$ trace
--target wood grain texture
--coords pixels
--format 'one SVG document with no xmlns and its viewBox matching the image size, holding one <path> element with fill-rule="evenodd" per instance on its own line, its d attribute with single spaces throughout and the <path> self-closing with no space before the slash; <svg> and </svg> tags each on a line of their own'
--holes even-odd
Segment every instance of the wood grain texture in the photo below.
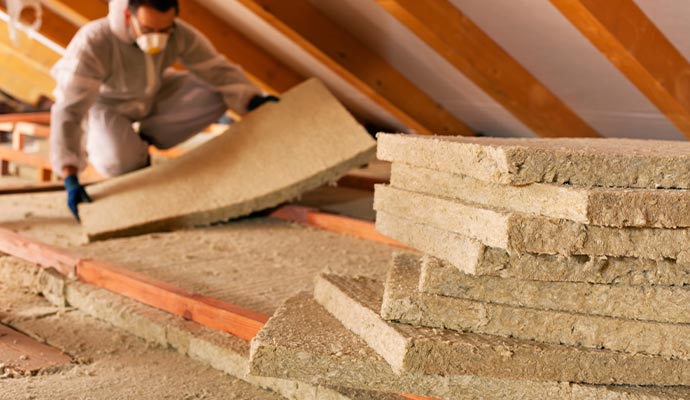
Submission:
<svg viewBox="0 0 690 400">
<path fill-rule="evenodd" d="M 254 1 L 334 61 L 419 123 L 427 129 L 423 133 L 430 132 L 436 134 L 474 136 L 473 130 L 445 109 L 399 72 L 378 54 L 370 49 L 362 42 L 330 19 L 307 0 L 294 0 L 287 2 L 283 0 L 256 0 Z"/>
<path fill-rule="evenodd" d="M 688 96 L 690 68 L 690 64 L 684 57 L 644 13 L 633 0 L 551 0 L 552 4 L 624 74 L 686 137 L 690 137 L 690 96 Z"/>
<path fill-rule="evenodd" d="M 29 374 L 34 374 L 42 370 L 50 369 L 69 365 L 72 361 L 71 357 L 54 348 L 39 342 L 12 329 L 0 324 L 0 364 L 11 374 L 16 374 L 20 375 Z M 0 374 L 4 373 L 0 368 Z"/>
<path fill-rule="evenodd" d="M 180 288 L 125 269 L 103 261 L 85 259 L 80 261 L 77 267 L 77 276 L 81 281 L 95 285 L 143 303 L 199 323 L 208 327 L 224 331 L 245 340 L 251 340 L 262 327 L 268 319 L 267 315 L 255 312 L 215 299 L 187 292 Z"/>
<path fill-rule="evenodd" d="M 469 79 L 526 125 L 540 137 L 596 137 L 600 135 L 576 114 L 552 92 L 494 41 L 448 0 L 430 0 L 422 2 L 417 0 L 375 0 L 379 5 L 424 41 Z"/>
</svg>

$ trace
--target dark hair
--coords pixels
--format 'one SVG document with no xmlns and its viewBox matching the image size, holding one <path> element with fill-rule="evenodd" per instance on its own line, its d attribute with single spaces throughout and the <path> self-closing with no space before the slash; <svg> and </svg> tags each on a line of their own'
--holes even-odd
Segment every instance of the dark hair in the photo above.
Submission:
<svg viewBox="0 0 690 400">
<path fill-rule="evenodd" d="M 177 16 L 179 13 L 179 5 L 178 0 L 129 0 L 129 7 L 134 13 L 140 6 L 146 6 L 151 7 L 161 12 L 166 12 L 172 8 L 174 8 Z"/>
</svg>

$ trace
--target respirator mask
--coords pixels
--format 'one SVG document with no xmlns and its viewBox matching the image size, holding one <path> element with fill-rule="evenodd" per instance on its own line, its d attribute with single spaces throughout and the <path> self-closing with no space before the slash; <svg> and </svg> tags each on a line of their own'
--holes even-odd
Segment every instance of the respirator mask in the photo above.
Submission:
<svg viewBox="0 0 690 400">
<path fill-rule="evenodd" d="M 166 48 L 170 34 L 170 33 L 153 32 L 147 33 L 142 32 L 139 22 L 133 14 L 130 19 L 134 31 L 137 36 L 135 41 L 140 49 L 146 53 L 153 55 L 158 54 Z"/>
</svg>

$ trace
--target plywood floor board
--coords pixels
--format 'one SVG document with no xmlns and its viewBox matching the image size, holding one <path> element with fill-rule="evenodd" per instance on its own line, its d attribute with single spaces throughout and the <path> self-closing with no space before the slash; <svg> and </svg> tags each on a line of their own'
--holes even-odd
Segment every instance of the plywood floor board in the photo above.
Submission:
<svg viewBox="0 0 690 400">
<path fill-rule="evenodd" d="M 405 190 L 449 198 L 485 206 L 552 218 L 572 220 L 579 223 L 603 226 L 622 227 L 648 227 L 667 228 L 686 227 L 690 226 L 690 190 L 652 189 L 588 188 L 569 185 L 545 184 L 538 183 L 520 186 L 505 185 L 488 182 L 467 176 L 412 166 L 402 163 L 393 163 L 392 168 L 391 185 Z"/>
<path fill-rule="evenodd" d="M 250 374 L 295 379 L 315 384 L 325 382 L 346 386 L 365 388 L 389 392 L 404 391 L 422 396 L 437 397 L 452 400 L 474 400 L 478 399 L 495 400 L 510 398 L 533 399 L 596 399 L 627 400 L 678 399 L 690 395 L 687 389 L 673 388 L 586 385 L 564 382 L 545 382 L 464 375 L 424 375 L 404 373 L 396 376 L 389 364 L 359 337 L 344 326 L 305 292 L 287 300 L 278 310 L 252 343 L 252 354 Z"/>
<path fill-rule="evenodd" d="M 478 241 L 459 234 L 412 221 L 389 213 L 381 211 L 377 213 L 376 226 L 379 232 L 423 252 L 443 260 L 464 273 L 475 275 L 485 275 L 512 279 L 560 282 L 582 282 L 603 284 L 632 285 L 682 286 L 690 284 L 690 264 L 677 262 L 673 260 L 656 260 L 626 257 L 568 256 L 559 255 L 511 254 L 503 249 L 484 246 Z"/>
<path fill-rule="evenodd" d="M 267 104 L 243 118 L 226 132 L 178 158 L 156 167 L 142 170 L 88 187 L 94 202 L 80 205 L 80 212 L 84 231 L 91 240 L 203 225 L 245 215 L 255 211 L 271 207 L 296 197 L 300 194 L 334 180 L 353 168 L 365 164 L 374 157 L 375 142 L 319 81 L 311 80 L 285 93 L 280 102 Z"/>
<path fill-rule="evenodd" d="M 457 233 L 475 239 L 488 246 L 506 249 L 512 253 L 520 253 L 636 257 L 660 260 L 670 258 L 682 263 L 690 263 L 690 229 L 620 228 L 593 226 L 560 219 L 555 219 L 485 207 L 450 199 L 399 189 L 389 186 L 377 185 L 374 206 L 377 211 L 384 211 L 441 229 Z"/>
<path fill-rule="evenodd" d="M 417 166 L 471 176 L 486 181 L 504 184 L 521 185 L 533 183 L 564 183 L 580 186 L 626 187 L 645 188 L 690 188 L 690 165 L 688 159 L 690 152 L 690 142 L 623 139 L 592 139 L 570 138 L 546 139 L 520 138 L 476 138 L 428 136 L 393 134 L 378 134 L 378 159 L 394 162 L 402 162 Z"/>
<path fill-rule="evenodd" d="M 690 324 L 679 324 L 648 322 L 564 312 L 509 306 L 423 293 L 418 290 L 421 267 L 420 258 L 412 255 L 398 255 L 386 281 L 381 315 L 384 319 L 422 327 L 441 328 L 529 340 L 540 342 L 598 349 L 604 349 L 635 354 L 639 353 L 685 359 L 690 358 L 690 346 L 686 339 L 690 334 Z"/>
<path fill-rule="evenodd" d="M 382 283 L 368 278 L 322 275 L 315 286 L 314 298 L 349 329 L 361 337 L 388 362 L 396 373 L 401 374 L 406 372 L 425 375 L 474 375 L 498 378 L 550 381 L 582 382 L 593 384 L 619 384 L 673 386 L 686 386 L 690 384 L 690 361 L 661 357 L 558 345 L 473 333 L 463 333 L 442 329 L 422 328 L 385 321 L 380 315 L 384 287 Z"/>
</svg>

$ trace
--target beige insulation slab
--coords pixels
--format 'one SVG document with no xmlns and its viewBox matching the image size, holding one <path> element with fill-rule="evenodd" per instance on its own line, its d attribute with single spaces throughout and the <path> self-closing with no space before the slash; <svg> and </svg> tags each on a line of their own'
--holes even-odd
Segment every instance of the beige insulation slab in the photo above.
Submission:
<svg viewBox="0 0 690 400">
<path fill-rule="evenodd" d="M 671 286 L 638 286 L 595 284 L 576 282 L 551 282 L 520 280 L 488 276 L 477 276 L 465 274 L 440 260 L 426 256 L 422 262 L 422 274 L 420 280 L 420 291 L 427 293 L 518 307 L 522 307 L 596 315 L 617 318 L 673 323 L 690 323 L 688 308 L 690 301 L 690 291 L 687 287 Z"/>
<path fill-rule="evenodd" d="M 178 158 L 157 167 L 142 170 L 95 185 L 88 190 L 95 202 L 79 206 L 84 231 L 91 240 L 203 225 L 245 215 L 255 211 L 275 206 L 341 176 L 351 169 L 367 163 L 374 157 L 375 142 L 325 87 L 316 80 L 310 80 L 281 95 L 281 102 L 268 104 L 249 114 L 222 134 Z"/>
<path fill-rule="evenodd" d="M 560 219 L 554 219 L 497 209 L 479 207 L 475 204 L 408 191 L 377 184 L 375 195 L 374 208 L 378 211 L 383 211 L 412 220 L 473 238 L 488 246 L 506 249 L 510 252 L 522 253 L 630 257 L 637 257 L 661 260 L 665 258 L 675 259 L 682 263 L 690 263 L 690 229 L 620 228 L 593 226 Z"/>
<path fill-rule="evenodd" d="M 471 176 L 486 181 L 519 186 L 532 183 L 567 183 L 572 185 L 589 186 L 651 188 L 690 188 L 690 142 L 623 139 L 560 138 L 556 139 L 425 136 L 394 134 L 379 134 L 377 155 L 380 160 L 405 163 L 426 168 Z"/>
<path fill-rule="evenodd" d="M 322 275 L 315 286 L 314 298 L 346 327 L 361 337 L 399 373 L 407 372 L 426 375 L 474 375 L 501 378 L 577 382 L 595 384 L 622 384 L 667 386 L 686 385 L 690 382 L 690 362 L 686 360 L 670 359 L 665 357 L 624 353 L 551 344 L 473 333 L 466 333 L 443 329 L 422 328 L 389 322 L 380 317 L 384 287 L 382 283 L 365 277 L 345 277 L 333 275 Z"/>
<path fill-rule="evenodd" d="M 303 293 L 287 300 L 277 311 L 252 342 L 251 374 L 294 379 L 313 383 L 326 383 L 391 392 L 402 391 L 413 394 L 454 400 L 553 399 L 605 399 L 612 400 L 673 399 L 690 398 L 690 391 L 686 388 L 672 388 L 588 385 L 571 383 L 521 380 L 465 375 L 424 375 L 405 373 L 396 375 L 386 361 L 365 343 L 363 339 L 350 331 L 307 294 Z"/>
<path fill-rule="evenodd" d="M 464 273 L 476 275 L 486 275 L 513 279 L 564 282 L 582 282 L 625 285 L 676 285 L 681 286 L 690 284 L 690 264 L 679 263 L 673 260 L 656 260 L 627 257 L 541 255 L 525 253 L 521 254 L 509 253 L 503 249 L 484 246 L 480 242 L 458 234 L 411 221 L 385 212 L 377 212 L 376 227 L 379 232 L 391 238 L 445 261 Z"/>
<path fill-rule="evenodd" d="M 422 293 L 418 289 L 421 267 L 420 257 L 411 255 L 397 255 L 386 282 L 381 314 L 384 319 L 417 326 L 441 328 L 529 340 L 540 342 L 599 349 L 606 349 L 633 354 L 637 353 L 675 357 L 687 360 L 690 356 L 690 324 L 675 324 L 639 321 L 519 307 L 514 307 L 476 301 Z"/>
<path fill-rule="evenodd" d="M 566 219 L 585 224 L 618 227 L 648 227 L 671 228 L 690 226 L 690 190 L 654 189 L 586 188 L 577 186 L 536 183 L 522 186 L 503 185 L 484 181 L 468 176 L 423 168 L 395 162 L 392 166 L 391 185 L 405 190 L 456 199 L 480 205 L 553 218 Z"/>
<path fill-rule="evenodd" d="M 62 298 L 61 305 L 67 304 L 95 318 L 111 324 L 149 342 L 167 348 L 172 348 L 194 360 L 247 382 L 258 392 L 263 388 L 278 393 L 285 398 L 295 400 L 358 400 L 362 399 L 383 400 L 401 400 L 400 397 L 366 391 L 307 384 L 299 381 L 248 376 L 249 343 L 226 333 L 210 329 L 91 285 L 69 280 L 57 275 L 51 275 L 52 279 L 62 281 L 62 286 L 41 277 L 45 274 L 44 270 L 33 264 L 11 257 L 0 257 L 0 283 L 46 295 L 56 286 L 60 286 L 63 292 L 51 294 Z M 51 315 L 55 314 L 54 308 L 49 308 L 44 314 Z M 3 320 L 2 308 L 0 310 L 0 320 Z"/>
</svg>

